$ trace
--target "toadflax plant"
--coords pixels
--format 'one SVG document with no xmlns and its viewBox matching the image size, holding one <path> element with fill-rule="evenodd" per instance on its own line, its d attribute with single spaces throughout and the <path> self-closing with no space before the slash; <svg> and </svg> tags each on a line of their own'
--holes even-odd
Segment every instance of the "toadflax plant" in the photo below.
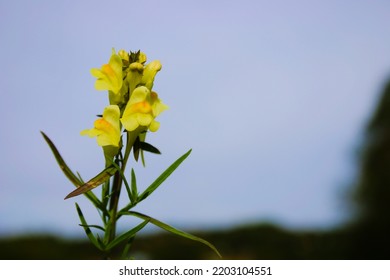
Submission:
<svg viewBox="0 0 390 280">
<path fill-rule="evenodd" d="M 83 194 L 96 208 L 101 218 L 101 225 L 92 225 L 87 223 L 82 211 L 76 202 L 76 208 L 81 224 L 90 241 L 110 259 L 113 249 L 121 246 L 122 258 L 129 258 L 129 250 L 136 234 L 149 223 L 180 236 L 200 242 L 208 246 L 219 256 L 221 256 L 214 246 L 205 240 L 180 230 L 149 216 L 133 210 L 135 206 L 150 196 L 176 169 L 190 155 L 191 149 L 180 157 L 171 165 L 149 186 L 140 193 L 133 168 L 130 173 L 130 181 L 126 177 L 126 167 L 132 151 L 136 163 L 140 158 L 145 166 L 143 151 L 160 154 L 158 149 L 145 141 L 148 132 L 156 132 L 161 124 L 155 119 L 168 108 L 153 89 L 155 76 L 162 67 L 160 61 L 156 60 L 146 64 L 146 55 L 141 52 L 127 52 L 121 49 L 118 53 L 113 49 L 108 63 L 103 65 L 100 69 L 95 68 L 91 69 L 91 74 L 96 77 L 95 88 L 99 90 L 108 90 L 109 105 L 104 108 L 103 112 L 95 122 L 92 128 L 81 131 L 81 135 L 96 137 L 97 143 L 102 149 L 105 160 L 105 165 L 102 171 L 85 183 L 79 173 L 73 173 L 66 163 L 53 143 L 45 133 L 41 132 L 54 155 L 58 164 L 68 179 L 72 182 L 76 189 L 68 194 L 65 199 Z M 138 225 L 118 235 L 117 228 L 118 220 L 126 216 L 131 216 L 141 220 Z M 126 192 L 128 201 L 125 205 L 119 206 L 120 195 Z M 99 196 L 90 190 L 102 186 Z"/>
</svg>

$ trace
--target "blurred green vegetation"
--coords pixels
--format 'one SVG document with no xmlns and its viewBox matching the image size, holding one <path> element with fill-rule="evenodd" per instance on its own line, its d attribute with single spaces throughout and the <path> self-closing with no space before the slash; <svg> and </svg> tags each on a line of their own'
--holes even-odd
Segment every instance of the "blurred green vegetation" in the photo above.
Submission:
<svg viewBox="0 0 390 280">
<path fill-rule="evenodd" d="M 356 213 L 354 218 L 347 224 L 340 228 L 326 231 L 290 231 L 271 224 L 255 224 L 222 231 L 193 232 L 197 235 L 209 241 L 216 246 L 225 259 L 360 259 L 390 259 L 390 104 L 390 80 L 385 87 L 377 108 L 367 126 L 365 140 L 362 145 L 358 162 L 359 172 L 355 182 L 351 189 L 351 201 L 356 207 Z M 79 240 L 60 239 L 50 236 L 22 236 L 18 237 L 0 239 L 0 259 L 102 259 L 101 253 L 85 239 Z M 168 233 L 161 233 L 148 236 L 137 236 L 132 249 L 132 255 L 137 259 L 213 259 L 217 257 L 210 249 L 203 245 Z"/>
<path fill-rule="evenodd" d="M 197 232 L 196 234 L 213 243 L 219 250 L 225 259 L 342 259 L 352 257 L 347 255 L 348 249 L 347 241 L 348 237 L 346 233 L 340 232 L 290 232 L 274 226 L 264 224 L 244 227 L 225 231 Z M 0 239 L 0 259 L 103 259 L 102 254 L 86 240 L 59 239 L 49 236 L 22 236 L 17 238 L 7 239 Z M 153 235 L 137 237 L 132 248 L 131 252 L 135 259 L 214 259 L 218 258 L 208 247 L 193 241 L 178 237 L 167 232 Z"/>
<path fill-rule="evenodd" d="M 285 259 L 289 260 L 332 259 L 388 259 L 390 255 L 390 243 L 388 237 L 384 238 L 380 236 L 366 236 L 365 232 L 360 232 L 353 228 L 321 232 L 315 231 L 288 231 L 270 224 L 260 224 L 223 231 L 195 232 L 202 237 L 214 244 L 219 250 L 225 259 Z M 60 239 L 49 236 L 31 236 L 0 240 L 0 259 L 103 259 L 102 254 L 85 239 L 81 240 Z M 161 233 L 148 236 L 137 236 L 130 254 L 136 259 L 217 259 L 216 255 L 208 248 L 202 244 L 167 233 Z M 113 258 L 119 258 L 119 254 L 115 254 Z M 362 245 L 362 241 L 367 244 Z M 365 237 L 369 238 L 363 241 Z"/>
</svg>

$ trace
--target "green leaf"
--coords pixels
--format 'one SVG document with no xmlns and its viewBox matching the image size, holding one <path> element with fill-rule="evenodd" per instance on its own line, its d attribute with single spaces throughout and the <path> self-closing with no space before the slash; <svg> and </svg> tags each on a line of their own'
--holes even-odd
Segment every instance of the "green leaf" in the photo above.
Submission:
<svg viewBox="0 0 390 280">
<path fill-rule="evenodd" d="M 126 188 L 129 195 L 130 197 L 131 195 L 130 201 L 127 205 L 118 212 L 118 220 L 122 215 L 122 213 L 124 213 L 128 211 L 130 209 L 136 206 L 138 202 L 138 191 L 137 187 L 136 176 L 134 170 L 135 169 L 132 169 L 131 174 L 131 192 Z"/>
<path fill-rule="evenodd" d="M 143 167 L 147 166 L 146 165 L 145 161 L 144 152 L 141 148 L 140 144 L 141 142 L 145 142 L 146 137 L 147 133 L 145 130 L 144 132 L 140 133 L 137 138 L 135 142 L 136 145 L 139 150 L 140 156 L 141 154 L 141 159 Z M 136 141 L 139 140 L 138 142 Z M 137 158 L 138 160 L 138 155 Z"/>
<path fill-rule="evenodd" d="M 102 205 L 106 208 L 104 209 L 108 209 L 106 207 L 108 203 L 109 199 L 109 192 L 110 182 L 108 179 L 103 185 L 102 190 L 101 197 Z"/>
<path fill-rule="evenodd" d="M 113 160 L 112 163 L 112 164 L 116 169 L 119 173 L 122 178 L 123 181 L 125 185 L 128 195 L 129 198 L 132 204 L 134 202 L 133 200 L 133 196 L 131 192 L 130 187 L 125 176 L 123 172 L 119 166 L 120 165 L 116 164 Z"/>
<path fill-rule="evenodd" d="M 60 154 L 58 150 L 50 139 L 45 133 L 41 131 L 41 133 L 45 140 L 49 146 L 55 158 L 61 169 L 67 178 L 78 188 L 84 184 L 82 180 L 80 175 L 76 176 L 67 165 Z M 93 193 L 87 193 L 86 196 L 94 205 L 104 212 L 106 210 L 105 209 L 102 204 L 98 199 Z"/>
<path fill-rule="evenodd" d="M 147 225 L 149 221 L 148 219 L 144 219 L 144 222 L 140 223 L 139 225 L 124 233 L 119 236 L 112 241 L 107 245 L 106 249 L 109 250 L 113 248 L 119 244 L 132 237 L 139 231 Z"/>
<path fill-rule="evenodd" d="M 79 224 L 79 226 L 90 228 L 94 228 L 99 229 L 103 231 L 105 231 L 105 230 L 102 226 L 96 225 Z"/>
<path fill-rule="evenodd" d="M 130 238 L 129 238 L 126 245 L 124 247 L 122 254 L 122 259 L 131 259 L 127 257 L 128 255 L 128 253 L 133 242 L 135 238 L 135 236 L 134 236 Z"/>
<path fill-rule="evenodd" d="M 105 248 L 105 244 L 104 243 L 99 235 L 100 234 L 96 234 L 97 240 L 101 248 L 103 248 L 102 251 L 105 251 L 103 249 Z"/>
<path fill-rule="evenodd" d="M 141 160 L 144 167 L 145 167 L 146 163 L 145 162 L 144 151 L 145 151 L 156 154 L 161 154 L 161 152 L 155 147 L 148 143 L 144 142 L 140 142 L 139 144 L 140 148 Z"/>
<path fill-rule="evenodd" d="M 144 166 L 145 166 L 144 151 L 151 152 L 149 153 L 161 154 L 161 153 L 157 148 L 150 144 L 146 142 L 145 141 L 146 133 L 139 135 L 135 140 L 133 146 L 133 152 L 135 160 L 138 162 L 139 156 L 141 153 L 141 157 L 143 165 Z"/>
<path fill-rule="evenodd" d="M 138 200 L 138 192 L 136 178 L 135 173 L 133 168 L 131 171 L 131 194 L 132 192 L 134 202 L 137 202 Z"/>
<path fill-rule="evenodd" d="M 139 197 L 138 202 L 142 201 L 146 198 L 152 193 L 169 177 L 184 160 L 188 157 L 192 150 L 191 148 L 190 150 L 178 159 L 170 166 L 152 183 Z"/>
<path fill-rule="evenodd" d="M 139 155 L 140 151 L 140 141 L 139 137 L 136 137 L 136 138 L 133 144 L 133 153 L 135 161 L 138 162 Z"/>
<path fill-rule="evenodd" d="M 146 142 L 139 142 L 139 146 L 141 150 L 146 151 L 151 153 L 160 154 L 162 153 L 157 149 L 157 148 L 150 144 Z"/>
<path fill-rule="evenodd" d="M 186 238 L 192 240 L 202 243 L 210 248 L 221 258 L 222 258 L 221 254 L 218 251 L 212 244 L 205 240 L 201 238 L 185 232 L 175 228 L 151 217 L 137 212 L 131 211 L 129 211 L 125 214 L 135 216 L 151 223 L 167 231 L 172 233 Z"/>
<path fill-rule="evenodd" d="M 68 194 L 65 198 L 66 199 L 85 193 L 102 184 L 108 180 L 108 179 L 116 173 L 117 169 L 113 166 L 109 166 L 93 178 L 86 183 L 75 190 Z"/>
<path fill-rule="evenodd" d="M 95 237 L 89 227 L 87 227 L 83 226 L 84 230 L 85 230 L 86 234 L 90 240 L 99 250 L 103 250 L 102 246 L 101 245 Z M 86 225 L 87 223 L 81 210 L 78 204 L 76 203 L 75 202 L 77 212 L 78 214 L 82 225 Z"/>
<path fill-rule="evenodd" d="M 83 184 L 84 182 L 79 172 L 76 171 L 79 181 Z"/>
<path fill-rule="evenodd" d="M 144 157 L 144 152 L 142 149 L 140 153 L 141 155 L 141 160 L 143 167 L 146 167 L 145 156 Z"/>
<path fill-rule="evenodd" d="M 61 169 L 67 178 L 77 187 L 81 186 L 81 183 L 79 179 L 71 170 L 67 165 L 60 154 L 58 150 L 53 143 L 45 133 L 41 131 L 42 136 L 43 136 L 50 148 L 55 157 L 55 158 Z"/>
</svg>

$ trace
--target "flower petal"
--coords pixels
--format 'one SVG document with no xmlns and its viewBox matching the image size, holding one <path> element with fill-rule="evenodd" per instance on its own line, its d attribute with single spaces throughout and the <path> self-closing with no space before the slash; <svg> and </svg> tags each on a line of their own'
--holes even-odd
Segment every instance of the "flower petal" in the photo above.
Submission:
<svg viewBox="0 0 390 280">
<path fill-rule="evenodd" d="M 101 68 L 102 69 L 92 68 L 90 71 L 93 76 L 97 78 L 97 80 L 95 83 L 95 88 L 98 90 L 109 90 L 117 94 L 119 93 L 122 86 L 123 81 L 122 76 L 123 76 L 122 71 L 122 60 L 120 56 L 114 53 L 111 56 L 108 64 L 104 64 Z"/>
<path fill-rule="evenodd" d="M 157 72 L 161 70 L 162 66 L 160 62 L 161 61 L 155 60 L 146 65 L 143 72 L 142 83 L 150 90 L 152 89 L 154 81 L 155 75 L 156 77 Z"/>
<path fill-rule="evenodd" d="M 154 120 L 153 120 L 150 125 L 149 128 L 149 129 L 151 132 L 155 132 L 159 129 L 160 125 L 160 123 Z"/>
<path fill-rule="evenodd" d="M 153 118 L 150 114 L 138 113 L 137 112 L 136 117 L 138 122 L 140 126 L 149 126 L 153 119 Z"/>
<path fill-rule="evenodd" d="M 98 145 L 103 146 L 111 146 L 118 147 L 120 142 L 120 125 L 119 121 L 120 111 L 118 105 L 110 105 L 105 108 L 103 114 L 103 118 L 97 119 L 94 123 L 94 128 L 88 130 L 84 130 L 79 133 L 82 135 L 86 135 L 90 137 L 97 137 L 97 141 Z"/>
<path fill-rule="evenodd" d="M 127 131 L 134 131 L 139 125 L 135 115 L 131 115 L 131 114 L 129 115 L 125 115 L 121 118 L 121 122 L 123 126 L 124 126 Z"/>
</svg>

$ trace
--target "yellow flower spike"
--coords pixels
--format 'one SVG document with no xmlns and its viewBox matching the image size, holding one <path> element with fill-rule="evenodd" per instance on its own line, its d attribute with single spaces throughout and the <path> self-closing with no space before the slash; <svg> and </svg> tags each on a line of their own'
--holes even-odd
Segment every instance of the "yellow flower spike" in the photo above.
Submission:
<svg viewBox="0 0 390 280">
<path fill-rule="evenodd" d="M 80 134 L 82 135 L 86 135 L 90 137 L 97 137 L 97 142 L 99 146 L 110 146 L 119 147 L 120 139 L 120 121 L 119 123 L 120 111 L 118 105 L 108 105 L 104 110 L 102 118 L 98 119 L 94 122 L 94 128 L 81 131 Z"/>
<path fill-rule="evenodd" d="M 123 78 L 122 69 L 122 59 L 119 55 L 115 54 L 114 49 L 108 64 L 104 64 L 101 69 L 95 68 L 91 69 L 91 74 L 97 78 L 95 85 L 96 90 L 107 90 L 111 91 L 115 94 L 118 94 L 122 86 L 123 81 L 122 76 Z"/>
<path fill-rule="evenodd" d="M 156 76 L 157 72 L 161 70 L 162 66 L 159 60 L 155 60 L 146 65 L 143 72 L 142 83 L 150 90 L 152 89 L 155 76 Z"/>
<path fill-rule="evenodd" d="M 140 127 L 150 128 L 148 129 L 153 132 L 157 131 L 159 127 L 159 123 L 154 120 L 161 112 L 168 108 L 166 105 L 161 102 L 156 93 L 152 92 L 145 86 L 141 86 L 136 88 L 133 92 L 122 116 L 121 121 L 123 125 L 127 131 L 133 131 Z"/>
</svg>

